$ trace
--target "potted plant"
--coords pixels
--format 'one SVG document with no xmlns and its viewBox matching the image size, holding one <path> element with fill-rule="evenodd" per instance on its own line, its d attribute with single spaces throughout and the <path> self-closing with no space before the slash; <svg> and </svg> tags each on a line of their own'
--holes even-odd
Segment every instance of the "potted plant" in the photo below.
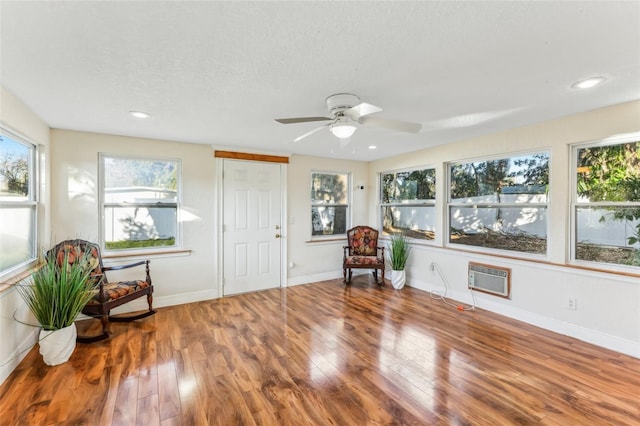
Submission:
<svg viewBox="0 0 640 426">
<path fill-rule="evenodd" d="M 42 328 L 39 335 L 39 341 L 40 351 L 46 364 L 51 365 L 57 365 L 67 361 L 75 349 L 77 333 L 75 325 L 76 318 L 93 295 L 92 291 L 94 280 L 90 275 L 91 271 L 90 263 L 91 259 L 90 253 L 72 253 L 68 251 L 58 259 L 52 254 L 46 256 L 46 262 L 33 273 L 26 283 L 17 285 L 17 290 Z"/>
<path fill-rule="evenodd" d="M 405 268 L 409 255 L 411 249 L 408 238 L 403 234 L 393 234 L 390 238 L 390 262 L 392 267 L 391 282 L 394 288 L 401 289 L 404 285 L 406 281 L 406 277 Z"/>
</svg>

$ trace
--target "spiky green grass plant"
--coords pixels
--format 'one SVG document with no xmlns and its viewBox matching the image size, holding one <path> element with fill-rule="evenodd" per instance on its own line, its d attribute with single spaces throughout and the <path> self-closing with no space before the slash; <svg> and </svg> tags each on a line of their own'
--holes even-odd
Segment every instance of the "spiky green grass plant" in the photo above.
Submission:
<svg viewBox="0 0 640 426">
<path fill-rule="evenodd" d="M 72 325 L 86 303 L 91 299 L 94 279 L 90 279 L 91 268 L 86 267 L 90 262 L 90 254 L 88 253 L 71 263 L 67 262 L 70 255 L 66 252 L 61 266 L 57 265 L 55 256 L 48 256 L 45 263 L 31 275 L 30 279 L 25 284 L 18 284 L 16 288 L 30 310 L 45 330 L 55 330 L 64 328 Z"/>
<path fill-rule="evenodd" d="M 390 238 L 390 259 L 393 270 L 404 270 L 411 249 L 408 238 L 403 234 L 393 234 Z"/>
</svg>

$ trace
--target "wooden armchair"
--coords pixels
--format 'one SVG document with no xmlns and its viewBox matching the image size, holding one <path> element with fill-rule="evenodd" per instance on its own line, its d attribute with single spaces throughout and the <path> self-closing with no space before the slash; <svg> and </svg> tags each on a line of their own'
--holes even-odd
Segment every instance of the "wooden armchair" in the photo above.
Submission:
<svg viewBox="0 0 640 426">
<path fill-rule="evenodd" d="M 352 268 L 358 268 L 373 269 L 373 274 L 378 285 L 384 285 L 385 264 L 384 261 L 384 247 L 378 246 L 378 231 L 368 226 L 357 226 L 347 230 L 347 239 L 348 245 L 343 247 L 344 252 L 343 261 L 343 273 L 345 285 L 351 284 Z M 381 281 L 378 281 L 377 271 L 381 269 Z"/>
<path fill-rule="evenodd" d="M 54 259 L 59 266 L 65 259 L 65 253 L 69 263 L 88 258 L 83 255 L 89 251 L 87 268 L 91 268 L 91 275 L 94 282 L 94 296 L 83 308 L 82 313 L 89 316 L 100 319 L 102 325 L 103 333 L 96 336 L 78 336 L 77 341 L 85 343 L 101 340 L 109 337 L 109 321 L 118 322 L 128 322 L 146 317 L 157 313 L 152 307 L 153 289 L 149 267 L 150 260 L 145 260 L 126 265 L 122 265 L 107 267 L 103 266 L 99 245 L 84 240 L 76 239 L 61 242 L 47 252 L 47 259 Z M 146 296 L 149 309 L 143 313 L 132 315 L 114 317 L 110 316 L 110 311 L 115 308 L 142 296 Z M 130 268 L 145 265 L 145 276 L 143 280 L 115 282 L 109 282 L 105 272 Z"/>
</svg>

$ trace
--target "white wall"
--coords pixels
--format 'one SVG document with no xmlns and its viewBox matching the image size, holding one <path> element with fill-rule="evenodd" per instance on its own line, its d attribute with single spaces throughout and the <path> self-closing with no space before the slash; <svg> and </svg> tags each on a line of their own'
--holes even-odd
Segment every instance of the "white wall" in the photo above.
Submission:
<svg viewBox="0 0 640 426">
<path fill-rule="evenodd" d="M 151 256 L 151 275 L 154 286 L 154 305 L 159 307 L 218 297 L 218 287 L 214 268 L 215 238 L 214 230 L 215 162 L 212 148 L 207 145 L 172 142 L 54 129 L 51 133 L 52 185 L 52 240 L 57 241 L 76 237 L 95 241 L 99 239 L 100 218 L 98 192 L 98 153 L 156 158 L 178 159 L 182 162 L 180 223 L 182 228 L 183 248 L 190 250 L 190 254 Z M 123 309 L 131 310 L 143 308 L 147 303 L 141 300 L 127 305 Z M 133 277 L 141 271 L 127 270 L 126 275 L 110 275 L 109 279 Z"/>
<path fill-rule="evenodd" d="M 288 268 L 288 285 L 308 283 L 323 280 L 337 278 L 342 276 L 342 260 L 343 252 L 342 248 L 345 244 L 346 238 L 338 238 L 331 241 L 311 242 L 311 207 L 310 203 L 311 185 L 311 171 L 332 172 L 347 172 L 352 174 L 352 186 L 364 186 L 364 189 L 352 189 L 351 211 L 351 226 L 360 225 L 375 225 L 368 221 L 367 207 L 369 198 L 368 169 L 368 163 L 295 155 L 290 158 L 288 169 L 288 222 L 287 237 L 289 265 L 293 262 L 293 267 Z"/>
<path fill-rule="evenodd" d="M 426 165 L 436 166 L 437 172 L 437 234 L 434 244 L 416 246 L 409 261 L 407 272 L 409 285 L 427 290 L 434 289 L 442 290 L 442 280 L 438 274 L 429 270 L 430 263 L 435 261 L 449 285 L 450 296 L 461 301 L 471 302 L 466 280 L 467 262 L 474 261 L 512 268 L 512 299 L 508 300 L 477 293 L 478 306 L 552 330 L 638 357 L 640 357 L 640 278 L 581 270 L 567 266 L 570 187 L 569 157 L 570 144 L 604 139 L 640 131 L 640 102 L 636 101 L 598 110 L 424 150 L 370 163 L 369 182 L 376 182 L 380 172 Z M 549 228 L 548 242 L 549 248 L 548 264 L 544 264 L 464 252 L 445 247 L 442 229 L 446 213 L 445 198 L 445 163 L 494 155 L 516 153 L 539 149 L 550 149 L 550 205 L 548 214 Z M 378 219 L 377 197 L 371 196 L 369 202 L 370 222 L 375 223 Z M 566 309 L 568 297 L 577 297 L 577 311 Z"/>
<path fill-rule="evenodd" d="M 23 103 L 11 93 L 4 88 L 0 86 L 0 121 L 4 127 L 25 137 L 32 142 L 38 145 L 39 162 L 40 168 L 38 224 L 38 235 L 40 243 L 44 246 L 48 246 L 46 229 L 50 226 L 49 204 L 50 196 L 47 183 L 49 178 L 48 156 L 49 142 L 49 127 Z M 26 355 L 36 341 L 38 329 L 21 324 L 13 318 L 14 313 L 18 313 L 17 317 L 21 319 L 28 319 L 28 309 L 13 287 L 0 291 L 0 383 L 2 383 L 10 373 Z M 11 279 L 9 277 L 3 277 L 3 281 Z"/>
<path fill-rule="evenodd" d="M 61 239 L 78 237 L 97 240 L 99 232 L 98 179 L 98 153 L 179 158 L 182 162 L 182 219 L 184 247 L 191 250 L 189 254 L 152 258 L 151 271 L 155 289 L 154 306 L 163 306 L 218 297 L 215 241 L 216 163 L 210 146 L 61 130 L 51 130 L 15 97 L 3 90 L 0 118 L 4 124 L 40 144 L 42 165 L 40 231 L 43 248 Z M 354 189 L 351 207 L 352 224 L 366 224 L 377 227 L 379 222 L 377 174 L 382 171 L 426 165 L 437 166 L 438 193 L 436 229 L 443 229 L 444 162 L 542 148 L 551 149 L 551 193 L 549 245 L 549 262 L 565 265 L 569 200 L 568 144 L 598 139 L 640 130 L 640 101 L 443 146 L 371 163 L 292 155 L 287 173 L 288 222 L 286 238 L 289 261 L 294 265 L 288 270 L 287 285 L 293 285 L 341 277 L 343 239 L 311 243 L 310 181 L 311 171 L 350 172 L 354 186 L 364 185 L 364 190 Z M 584 271 L 564 266 L 548 265 L 462 252 L 445 248 L 441 231 L 432 245 L 416 246 L 409 261 L 408 284 L 426 290 L 443 287 L 439 276 L 428 268 L 429 263 L 436 262 L 450 286 L 450 295 L 461 301 L 470 301 L 470 295 L 466 288 L 466 265 L 469 260 L 510 267 L 512 271 L 512 300 L 506 300 L 484 295 L 477 295 L 479 306 L 619 351 L 640 357 L 640 278 Z M 23 306 L 13 289 L 0 292 L 0 383 L 20 361 L 19 353 L 35 343 L 34 328 L 19 325 L 12 317 L 14 310 Z M 577 298 L 578 310 L 569 312 L 565 307 L 568 296 Z M 144 309 L 144 301 L 134 301 L 127 309 Z"/>
</svg>

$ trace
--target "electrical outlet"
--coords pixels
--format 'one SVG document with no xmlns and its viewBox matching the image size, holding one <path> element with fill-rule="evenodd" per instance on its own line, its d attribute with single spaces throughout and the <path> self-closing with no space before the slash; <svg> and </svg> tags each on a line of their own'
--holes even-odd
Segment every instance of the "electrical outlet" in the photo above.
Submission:
<svg viewBox="0 0 640 426">
<path fill-rule="evenodd" d="M 567 301 L 567 309 L 572 310 L 577 310 L 577 299 L 574 297 L 569 297 Z"/>
</svg>

